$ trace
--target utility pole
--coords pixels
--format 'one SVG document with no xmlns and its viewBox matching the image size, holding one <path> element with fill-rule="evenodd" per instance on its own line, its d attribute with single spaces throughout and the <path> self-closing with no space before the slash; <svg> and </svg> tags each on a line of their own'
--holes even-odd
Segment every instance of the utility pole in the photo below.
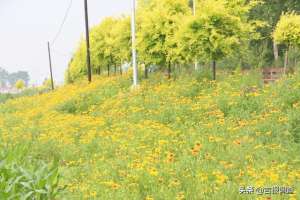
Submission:
<svg viewBox="0 0 300 200">
<path fill-rule="evenodd" d="M 133 74 L 133 86 L 137 86 L 138 84 L 138 75 L 137 62 L 136 45 L 136 30 L 135 26 L 136 20 L 135 21 L 136 13 L 136 0 L 132 0 L 132 10 L 131 25 L 132 43 L 132 56 Z"/>
<path fill-rule="evenodd" d="M 193 0 L 193 15 L 196 16 L 196 0 Z M 194 62 L 195 70 L 198 70 L 198 61 L 196 57 L 195 59 L 195 64 Z"/>
<path fill-rule="evenodd" d="M 51 82 L 51 86 L 52 90 L 54 90 L 54 86 L 53 75 L 52 68 L 51 53 L 50 48 L 50 44 L 48 41 L 47 46 L 48 44 L 48 50 L 49 62 L 50 72 Z"/>
<path fill-rule="evenodd" d="M 193 0 L 193 14 L 195 17 L 196 13 L 196 0 Z"/>
<path fill-rule="evenodd" d="M 215 82 L 216 78 L 216 60 L 213 60 L 212 67 L 213 75 L 213 79 Z"/>
<path fill-rule="evenodd" d="M 92 78 L 91 61 L 90 56 L 90 47 L 89 32 L 89 28 L 88 11 L 88 5 L 87 0 L 84 0 L 85 16 L 85 23 L 86 35 L 86 39 L 87 55 L 87 68 L 88 76 L 88 80 L 91 84 Z"/>
</svg>

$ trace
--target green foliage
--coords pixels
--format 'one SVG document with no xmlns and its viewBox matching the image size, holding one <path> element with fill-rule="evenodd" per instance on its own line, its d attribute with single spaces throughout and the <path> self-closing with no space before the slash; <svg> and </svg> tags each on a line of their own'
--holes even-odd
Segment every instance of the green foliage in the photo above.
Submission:
<svg viewBox="0 0 300 200">
<path fill-rule="evenodd" d="M 0 103 L 2 103 L 9 99 L 13 98 L 14 95 L 10 94 L 0 94 Z"/>
<path fill-rule="evenodd" d="M 16 82 L 19 80 L 20 80 L 24 81 L 24 85 L 27 86 L 29 82 L 30 78 L 28 72 L 24 71 L 21 71 L 10 73 L 0 67 L 0 87 L 6 86 L 8 83 L 11 86 L 15 86 Z"/>
<path fill-rule="evenodd" d="M 283 45 L 278 45 L 278 51 L 279 59 L 283 61 L 277 63 L 274 62 L 274 42 L 273 33 L 280 18 L 283 13 L 294 12 L 294 10 L 297 14 L 300 10 L 300 0 L 265 0 L 253 9 L 250 13 L 250 18 L 255 20 L 259 20 L 266 21 L 267 25 L 259 28 L 257 31 L 261 34 L 262 38 L 261 40 L 254 41 L 250 44 L 249 48 L 250 52 L 246 58 L 251 57 L 250 64 L 260 67 L 265 67 L 269 66 L 276 65 L 283 63 L 284 51 L 285 49 Z"/>
<path fill-rule="evenodd" d="M 274 55 L 276 55 L 276 51 L 273 52 L 273 40 L 272 33 L 277 23 L 282 12 L 292 12 L 296 13 L 300 8 L 297 1 L 288 0 L 286 1 L 239 0 L 235 1 L 227 0 L 196 0 L 196 16 L 192 16 L 192 1 L 182 0 L 140 0 L 138 4 L 137 13 L 137 41 L 135 45 L 138 51 L 138 61 L 148 67 L 155 65 L 161 68 L 171 65 L 175 65 L 179 63 L 189 67 L 197 59 L 201 64 L 205 65 L 212 60 L 216 60 L 223 67 L 233 69 L 237 67 L 244 68 L 258 68 L 271 66 L 274 62 Z M 110 17 L 105 19 L 98 25 L 92 28 L 91 33 L 91 46 L 92 66 L 94 74 L 99 74 L 104 71 L 110 71 L 111 67 L 115 67 L 130 62 L 131 58 L 130 20 L 130 16 L 114 17 Z M 86 74 L 86 54 L 85 43 L 82 39 L 80 44 L 72 60 L 66 73 L 66 80 L 71 83 Z M 283 61 L 283 45 L 279 45 L 279 58 L 276 63 L 276 65 Z"/>
<path fill-rule="evenodd" d="M 106 101 L 107 99 L 111 98 L 117 94 L 120 88 L 122 88 L 125 90 L 130 87 L 130 83 L 128 80 L 124 80 L 121 84 L 111 84 L 104 88 L 98 88 L 89 92 L 85 92 L 82 94 L 80 94 L 73 98 L 68 101 L 65 102 L 58 106 L 57 107 L 58 111 L 72 114 L 87 113 L 90 109 L 91 108 L 100 105 Z"/>
<path fill-rule="evenodd" d="M 233 3 L 229 4 L 225 1 L 218 1 L 206 0 L 200 2 L 198 6 L 202 8 L 197 15 L 186 20 L 185 27 L 178 35 L 181 42 L 181 47 L 185 53 L 187 58 L 191 60 L 196 57 L 207 60 L 220 60 L 238 51 L 244 41 L 253 39 L 255 35 L 253 35 L 255 28 L 250 22 L 248 22 L 246 17 L 248 13 L 241 10 L 249 11 L 249 5 L 240 6 L 239 12 L 237 12 Z"/>
<path fill-rule="evenodd" d="M 296 143 L 300 144 L 300 120 L 298 115 L 296 114 L 298 113 L 294 113 L 289 116 L 290 118 L 289 117 L 290 123 L 290 130 L 289 130 L 291 133 L 293 137 L 295 143 Z"/>
<path fill-rule="evenodd" d="M 91 58 L 92 70 L 94 74 L 99 74 L 103 71 L 108 70 L 107 68 L 110 67 L 123 64 L 130 61 L 131 40 L 130 33 L 130 18 L 126 16 L 118 18 L 107 18 L 103 20 L 100 24 L 96 26 L 91 29 L 90 37 L 91 49 Z M 82 38 L 80 44 L 70 64 L 65 76 L 67 81 L 71 82 L 81 77 L 87 73 L 86 60 L 86 43 Z"/>
<path fill-rule="evenodd" d="M 59 185 L 60 175 L 58 171 L 58 161 L 54 161 L 52 165 L 50 166 L 41 161 L 37 161 L 28 157 L 26 148 L 19 147 L 11 151 L 0 151 L 0 199 L 18 199 L 27 200 L 32 199 L 39 200 L 54 199 L 62 192 L 63 188 L 60 188 Z"/>
<path fill-rule="evenodd" d="M 45 79 L 43 83 L 43 86 L 42 87 L 46 89 L 51 89 L 52 87 L 52 83 L 51 79 Z"/>
<path fill-rule="evenodd" d="M 132 47 L 131 40 L 131 30 L 130 28 L 131 24 L 130 17 L 126 16 L 123 17 L 118 19 L 112 30 L 113 45 L 115 58 L 117 63 L 120 64 L 124 64 L 124 62 L 131 62 L 131 45 Z"/>
<path fill-rule="evenodd" d="M 117 23 L 117 19 L 111 18 L 105 18 L 100 25 L 95 27 L 94 36 L 95 41 L 94 45 L 95 44 L 94 48 L 92 48 L 92 54 L 95 53 L 96 57 L 98 54 L 98 62 L 100 57 L 100 61 L 102 62 L 103 66 L 110 65 L 114 64 L 116 60 L 116 56 L 115 52 L 118 50 L 115 47 L 114 41 L 115 39 L 113 33 L 114 28 L 116 23 Z M 102 64 L 96 62 L 94 65 L 97 65 Z M 101 42 L 98 40 L 102 40 Z"/>
<path fill-rule="evenodd" d="M 49 90 L 49 88 L 39 87 L 41 88 L 27 88 L 23 90 L 19 93 L 15 94 L 8 94 L 10 93 L 4 94 L 0 94 L 0 103 L 3 103 L 11 99 L 16 99 L 16 98 L 32 96 L 38 94 L 47 93 Z"/>
<path fill-rule="evenodd" d="M 300 105 L 299 90 L 299 77 L 292 76 L 270 85 L 262 85 L 259 71 L 246 73 L 236 70 L 233 74 L 229 71 L 221 72 L 219 82 L 211 81 L 195 73 L 183 74 L 175 80 L 166 80 L 161 73 L 152 74 L 150 79 L 142 81 L 139 90 L 128 90 L 132 79 L 128 76 L 95 77 L 93 83 L 79 82 L 65 86 L 49 94 L 42 95 L 10 101 L 0 107 L 0 134 L 7 145 L 16 142 L 32 141 L 31 137 L 24 139 L 24 132 L 34 136 L 30 151 L 34 158 L 43 158 L 50 163 L 49 155 L 58 154 L 61 159 L 62 183 L 68 185 L 67 190 L 55 199 L 161 199 L 172 200 L 178 197 L 188 199 L 240 199 L 240 195 L 236 190 L 243 181 L 245 185 L 279 185 L 286 182 L 297 191 L 300 189 L 299 176 L 299 146 L 298 142 Z M 23 156 L 18 156 L 14 159 L 22 161 Z M 268 176 L 261 176 L 262 172 L 271 174 Z M 275 200 L 283 199 L 279 196 L 274 196 Z M 9 136 L 4 133 L 12 131 Z M 26 169 L 33 169 L 30 167 L 22 167 Z"/>
<path fill-rule="evenodd" d="M 300 15 L 298 15 L 294 13 L 286 13 L 288 14 L 283 14 L 280 19 L 280 20 L 277 25 L 273 35 L 275 40 L 278 44 L 284 44 L 288 46 L 292 45 L 296 46 L 300 46 Z"/>
<path fill-rule="evenodd" d="M 191 13 L 186 0 L 152 0 L 144 9 L 140 11 L 139 16 L 139 24 L 140 28 L 138 32 L 138 46 L 139 54 L 141 58 L 141 62 L 145 63 L 146 65 L 153 64 L 164 66 L 169 62 L 173 63 L 176 61 L 180 60 L 180 52 L 178 52 L 178 41 L 176 40 L 175 33 L 179 30 L 180 26 L 180 22 L 184 17 L 189 16 Z"/>
<path fill-rule="evenodd" d="M 86 53 L 85 48 L 86 50 L 85 43 L 82 38 L 81 40 L 78 47 L 76 52 L 75 52 L 74 56 L 69 65 L 69 66 L 65 75 L 66 79 L 66 81 L 71 82 L 81 77 L 87 73 L 86 64 Z"/>
</svg>

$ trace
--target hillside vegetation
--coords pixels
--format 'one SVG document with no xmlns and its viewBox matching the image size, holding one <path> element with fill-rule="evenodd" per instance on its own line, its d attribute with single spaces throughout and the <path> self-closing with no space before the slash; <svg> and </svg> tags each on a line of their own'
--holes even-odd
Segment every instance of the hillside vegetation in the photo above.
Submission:
<svg viewBox="0 0 300 200">
<path fill-rule="evenodd" d="M 243 199 L 266 199 L 267 196 L 239 195 L 239 186 L 291 186 L 296 190 L 294 195 L 272 196 L 272 199 L 299 199 L 300 181 L 300 120 L 300 74 L 285 78 L 274 85 L 262 85 L 260 77 L 253 72 L 242 74 L 236 72 L 232 74 L 223 74 L 219 82 L 209 81 L 196 72 L 192 75 L 182 74 L 176 81 L 163 78 L 158 74 L 152 75 L 150 79 L 143 81 L 139 89 L 130 90 L 131 80 L 128 75 L 108 77 L 97 77 L 93 83 L 88 84 L 84 81 L 79 81 L 45 94 L 11 100 L 0 106 L 0 126 L 1 150 L 6 151 L 13 149 L 20 149 L 21 155 L 16 162 L 31 163 L 46 163 L 43 174 L 51 173 L 53 177 L 43 176 L 42 181 L 28 181 L 32 186 L 42 185 L 43 190 L 34 190 L 28 195 L 35 196 L 52 187 L 59 193 L 58 199 L 148 199 L 179 199 L 218 199 L 222 200 Z M 8 171 L 1 168 L 12 165 L 0 163 L 0 177 Z M 58 175 L 50 171 L 57 169 L 50 164 L 58 160 Z M 17 188 L 23 190 L 28 184 L 20 184 Z M 35 199 L 47 199 L 45 195 Z M 31 179 L 37 180 L 38 174 Z M 55 183 L 59 179 L 59 186 Z M 29 166 L 28 169 L 37 169 Z"/>
</svg>

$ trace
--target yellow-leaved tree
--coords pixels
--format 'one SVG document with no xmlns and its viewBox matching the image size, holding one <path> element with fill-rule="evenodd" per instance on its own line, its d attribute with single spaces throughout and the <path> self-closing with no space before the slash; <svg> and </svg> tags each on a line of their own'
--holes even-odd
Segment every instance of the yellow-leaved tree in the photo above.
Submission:
<svg viewBox="0 0 300 200">
<path fill-rule="evenodd" d="M 114 67 L 114 72 L 117 73 L 117 66 L 120 66 L 125 63 L 130 62 L 131 39 L 130 34 L 130 18 L 127 16 L 117 17 L 119 18 L 109 17 L 105 18 L 102 22 L 91 29 L 90 34 L 91 57 L 92 73 L 100 75 L 101 72 L 106 70 L 108 75 L 110 75 L 111 68 Z M 69 65 L 68 69 L 66 73 L 66 78 L 67 82 L 71 82 L 87 74 L 86 59 L 86 45 L 85 40 L 81 39 L 79 46 L 74 56 Z M 121 67 L 120 68 L 120 72 L 122 72 Z"/>
<path fill-rule="evenodd" d="M 251 9 L 256 5 L 256 1 L 247 2 L 242 0 L 238 1 L 218 0 L 200 0 L 197 5 L 201 9 L 196 16 L 192 16 L 186 19 L 181 29 L 177 34 L 177 37 L 179 41 L 181 50 L 185 56 L 186 59 L 190 61 L 194 58 L 209 59 L 212 61 L 212 74 L 214 81 L 216 78 L 216 62 L 230 55 L 239 50 L 242 45 L 242 43 L 258 37 L 256 31 L 256 24 L 248 19 L 248 15 Z"/>
<path fill-rule="evenodd" d="M 296 14 L 293 12 L 289 13 L 286 13 L 282 15 L 277 25 L 273 34 L 274 39 L 277 44 L 282 44 L 286 45 L 286 52 L 284 66 L 284 70 L 285 72 L 288 64 L 288 56 L 289 48 L 293 46 L 295 47 L 299 47 L 300 45 L 300 15 Z"/>
<path fill-rule="evenodd" d="M 18 80 L 15 85 L 15 87 L 19 90 L 21 90 L 25 88 L 25 84 L 24 80 Z"/>
<path fill-rule="evenodd" d="M 137 34 L 138 38 L 138 50 L 140 61 L 146 65 L 146 71 L 148 65 L 152 64 L 157 65 L 163 68 L 167 68 L 168 74 L 169 79 L 171 75 L 171 66 L 180 60 L 180 53 L 178 50 L 178 41 L 175 36 L 176 32 L 178 32 L 180 28 L 181 21 L 187 16 L 191 15 L 191 10 L 188 5 L 188 1 L 184 0 L 153 0 L 148 2 L 144 2 L 144 7 L 139 7 L 138 19 L 139 29 Z"/>
</svg>

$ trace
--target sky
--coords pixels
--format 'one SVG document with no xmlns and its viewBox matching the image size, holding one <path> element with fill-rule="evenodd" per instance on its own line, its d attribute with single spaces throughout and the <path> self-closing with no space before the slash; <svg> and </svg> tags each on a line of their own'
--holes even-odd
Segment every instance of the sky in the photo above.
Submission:
<svg viewBox="0 0 300 200">
<path fill-rule="evenodd" d="M 52 42 L 59 29 L 69 4 L 71 0 L 0 0 L 0 67 L 5 69 L 10 72 L 15 72 L 20 70 L 24 71 L 28 71 L 31 78 L 31 83 L 35 85 L 41 84 L 45 78 L 49 78 L 49 65 L 47 47 L 47 41 Z M 53 46 L 51 47 L 52 53 L 53 71 L 55 82 L 62 84 L 64 79 L 64 74 L 72 54 L 77 48 L 80 38 L 85 35 L 84 14 L 84 0 L 74 0 L 67 19 L 60 35 Z M 131 5 L 131 0 L 88 0 L 89 6 L 89 19 L 90 27 L 101 22 L 106 16 L 115 16 L 130 13 Z"/>
</svg>

